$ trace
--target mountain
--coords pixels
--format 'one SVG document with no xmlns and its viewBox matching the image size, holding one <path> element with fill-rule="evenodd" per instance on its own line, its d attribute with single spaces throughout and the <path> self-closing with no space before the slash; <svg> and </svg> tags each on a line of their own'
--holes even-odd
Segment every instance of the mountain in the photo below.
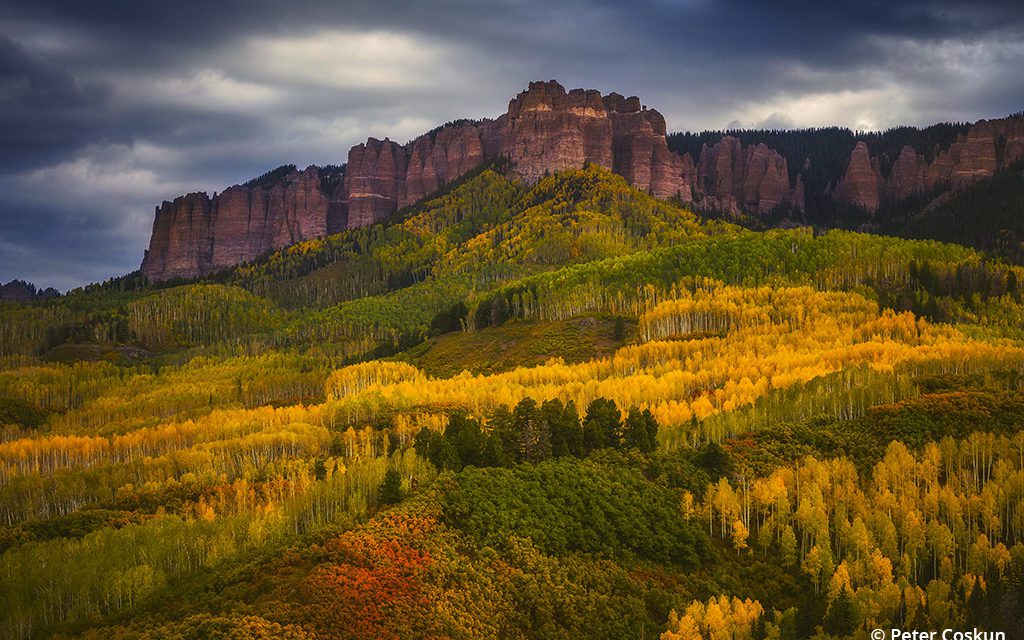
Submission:
<svg viewBox="0 0 1024 640">
<path fill-rule="evenodd" d="M 698 158 L 673 153 L 667 146 L 665 120 L 657 111 L 644 107 L 638 98 L 581 89 L 566 90 L 554 80 L 533 83 L 510 102 L 506 113 L 493 120 L 451 122 L 406 144 L 372 138 L 350 150 L 341 181 L 324 188 L 318 167 L 296 171 L 256 187 L 235 186 L 211 198 L 202 193 L 187 194 L 157 208 L 152 237 L 140 270 L 151 281 L 193 277 L 256 258 L 272 249 L 344 229 L 362 227 L 381 221 L 489 161 L 507 157 L 518 174 L 531 183 L 548 173 L 595 164 L 619 173 L 633 186 L 660 198 L 674 198 L 712 208 L 766 212 L 784 203 L 801 210 L 804 196 L 799 178 L 791 186 L 785 159 L 763 145 L 744 147 L 729 137 Z"/>
<path fill-rule="evenodd" d="M 788 163 L 790 180 L 801 179 L 806 194 L 803 212 L 795 217 L 824 226 L 842 225 L 850 211 L 840 211 L 843 207 L 861 212 L 857 224 L 875 222 L 875 213 L 884 216 L 921 208 L 943 193 L 963 191 L 1007 168 L 1024 157 L 1024 117 L 1019 114 L 1006 118 L 968 123 L 942 123 L 923 128 L 902 126 L 879 132 L 864 132 L 835 127 L 794 130 L 764 130 L 748 129 L 669 134 L 668 146 L 677 153 L 697 156 L 713 149 L 725 137 L 736 138 L 749 145 L 764 145 L 777 151 Z"/>
<path fill-rule="evenodd" d="M 335 197 L 325 192 L 324 185 L 329 183 L 330 171 L 311 166 L 302 172 L 289 165 L 290 170 L 270 172 L 265 179 L 257 179 L 245 185 L 235 185 L 210 198 L 206 193 L 191 193 L 165 202 L 157 208 L 149 247 L 142 262 L 141 272 L 153 281 L 177 278 L 190 278 L 254 259 L 277 248 L 340 230 L 343 226 L 335 222 L 334 213 L 344 206 Z"/>
<path fill-rule="evenodd" d="M 630 184 L 659 198 L 674 198 L 702 210 L 771 226 L 784 219 L 841 228 L 875 224 L 893 211 L 904 214 L 944 194 L 961 191 L 1024 158 L 1024 118 L 1014 117 L 965 125 L 942 124 L 923 129 L 900 127 L 875 134 L 835 128 L 789 131 L 742 130 L 668 135 L 662 114 L 641 104 L 640 98 L 577 88 L 569 91 L 553 80 L 533 83 L 511 101 L 505 113 L 494 119 L 452 121 L 405 144 L 372 138 L 350 150 L 344 166 L 296 168 L 289 164 L 242 185 L 235 185 L 218 194 L 190 193 L 157 207 L 150 244 L 140 269 L 149 281 L 193 278 L 253 260 L 283 246 L 384 220 L 497 158 L 507 159 L 518 174 L 531 184 L 547 173 L 594 164 L 621 174 Z"/>
</svg>

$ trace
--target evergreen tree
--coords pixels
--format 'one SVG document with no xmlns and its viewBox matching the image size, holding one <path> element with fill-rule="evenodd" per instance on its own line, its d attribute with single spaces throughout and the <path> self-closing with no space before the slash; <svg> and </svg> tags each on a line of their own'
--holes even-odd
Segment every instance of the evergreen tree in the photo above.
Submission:
<svg viewBox="0 0 1024 640">
<path fill-rule="evenodd" d="M 422 427 L 416 434 L 414 438 L 414 450 L 419 457 L 425 459 L 431 459 L 431 443 L 432 431 L 426 427 Z"/>
<path fill-rule="evenodd" d="M 463 466 L 457 450 L 450 440 L 434 432 L 432 440 L 432 454 L 431 461 L 440 469 L 449 469 L 455 471 L 460 471 Z"/>
<path fill-rule="evenodd" d="M 521 460 L 525 462 L 540 462 L 551 456 L 552 447 L 551 442 L 550 426 L 547 421 L 543 420 L 537 408 L 536 402 L 531 398 L 527 397 L 522 399 L 517 405 L 514 411 L 514 427 L 518 437 L 518 447 Z"/>
<path fill-rule="evenodd" d="M 976 582 L 971 590 L 970 597 L 966 598 L 967 606 L 967 620 L 968 624 L 974 626 L 983 625 L 986 621 L 986 612 L 987 604 L 985 595 L 980 583 Z"/>
<path fill-rule="evenodd" d="M 396 504 L 402 500 L 401 474 L 396 470 L 390 469 L 386 471 L 383 480 L 379 487 L 378 495 L 379 504 L 388 505 Z"/>
<path fill-rule="evenodd" d="M 646 453 L 654 452 L 657 448 L 658 442 L 657 438 L 659 426 L 656 419 L 649 409 L 643 409 L 641 416 L 647 432 L 647 449 L 641 449 Z"/>
<path fill-rule="evenodd" d="M 589 404 L 583 424 L 583 433 L 584 451 L 588 453 L 602 448 L 618 446 L 621 428 L 621 417 L 617 406 L 614 401 L 606 398 L 597 398 Z"/>
<path fill-rule="evenodd" d="M 484 446 L 483 465 L 490 466 L 509 467 L 519 462 L 518 440 L 513 421 L 513 416 L 507 407 L 499 407 L 491 418 L 490 423 L 490 431 Z"/>
<path fill-rule="evenodd" d="M 445 437 L 455 449 L 457 453 L 462 466 L 480 466 L 484 442 L 484 436 L 478 421 L 468 417 L 464 410 L 450 414 L 449 423 L 445 431 Z"/>
<path fill-rule="evenodd" d="M 695 460 L 698 466 L 703 467 L 713 479 L 730 476 L 732 469 L 732 462 L 729 453 L 717 443 L 711 442 L 705 446 Z"/>
<path fill-rule="evenodd" d="M 829 608 L 828 613 L 824 621 L 824 630 L 830 634 L 843 637 L 851 635 L 857 626 L 857 614 L 855 606 L 845 585 L 844 585 Z"/>
<path fill-rule="evenodd" d="M 647 452 L 651 450 L 648 431 L 646 421 L 641 412 L 636 406 L 630 408 L 627 417 L 622 426 L 622 443 L 625 448 L 635 448 L 643 452 Z"/>
<path fill-rule="evenodd" d="M 550 434 L 552 456 L 558 457 L 575 456 L 580 456 L 583 450 L 582 431 L 578 415 L 574 404 L 563 405 L 557 398 L 543 403 L 540 410 L 540 419 L 547 423 Z"/>
</svg>

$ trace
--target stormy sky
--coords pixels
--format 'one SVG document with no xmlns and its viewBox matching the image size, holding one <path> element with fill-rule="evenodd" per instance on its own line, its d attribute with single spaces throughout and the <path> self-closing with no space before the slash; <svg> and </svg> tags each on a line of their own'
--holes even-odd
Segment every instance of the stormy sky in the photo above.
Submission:
<svg viewBox="0 0 1024 640">
<path fill-rule="evenodd" d="M 135 270 L 147 245 L 155 204 L 188 191 L 217 191 L 287 162 L 299 165 L 345 162 L 348 148 L 371 135 L 403 141 L 455 118 L 497 116 L 530 80 L 556 78 L 564 85 L 634 94 L 666 116 L 670 131 L 746 126 L 799 127 L 836 124 L 862 129 L 997 117 L 1024 109 L 1024 15 L 1018 0 L 1003 2 L 876 2 L 660 0 L 540 0 L 302 1 L 164 2 L 5 0 L 0 7 L 0 282 L 20 278 L 62 290 Z"/>
</svg>

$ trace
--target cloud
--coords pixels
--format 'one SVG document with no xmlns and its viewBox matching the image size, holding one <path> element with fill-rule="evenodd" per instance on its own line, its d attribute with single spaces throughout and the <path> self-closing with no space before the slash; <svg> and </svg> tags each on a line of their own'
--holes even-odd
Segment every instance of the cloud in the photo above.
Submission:
<svg viewBox="0 0 1024 640">
<path fill-rule="evenodd" d="M 203 68 L 186 71 L 185 75 L 168 76 L 152 78 L 131 76 L 112 80 L 112 85 L 131 88 L 131 93 L 122 97 L 126 102 L 157 107 L 177 107 L 190 110 L 194 109 L 235 112 L 241 109 L 261 108 L 280 104 L 288 96 L 277 87 L 237 79 L 229 76 L 221 69 Z"/>
<path fill-rule="evenodd" d="M 70 74 L 44 57 L 31 52 L 12 40 L 0 35 L 0 171 L 15 167 L 34 166 L 54 161 L 88 143 L 95 135 L 106 136 L 106 132 L 96 129 L 108 104 L 109 92 L 100 86 L 79 82 Z"/>
<path fill-rule="evenodd" d="M 254 37 L 245 42 L 238 51 L 231 51 L 226 62 L 236 67 L 236 62 L 251 62 L 245 69 L 251 73 L 255 72 L 272 82 L 288 85 L 303 84 L 316 87 L 340 88 L 352 91 L 421 89 L 443 81 L 452 65 L 452 46 L 413 35 L 386 31 L 323 30 L 312 33 L 294 36 Z"/>
<path fill-rule="evenodd" d="M 817 0 L 570 0 L 554 3 L 541 0 L 319 1 L 237 0 L 116 3 L 67 0 L 9 0 L 0 7 L 0 280 L 27 276 L 41 286 L 83 284 L 137 267 L 151 227 L 154 205 L 190 190 L 216 191 L 281 164 L 343 163 L 349 147 L 371 135 L 404 141 L 451 118 L 496 116 L 530 80 L 556 78 L 564 84 L 637 95 L 664 114 L 671 130 L 721 128 L 734 121 L 744 126 L 793 127 L 838 124 L 861 129 L 993 117 L 1020 110 L 1024 86 L 1024 15 L 1017 2 L 924 0 L 824 3 Z"/>
</svg>

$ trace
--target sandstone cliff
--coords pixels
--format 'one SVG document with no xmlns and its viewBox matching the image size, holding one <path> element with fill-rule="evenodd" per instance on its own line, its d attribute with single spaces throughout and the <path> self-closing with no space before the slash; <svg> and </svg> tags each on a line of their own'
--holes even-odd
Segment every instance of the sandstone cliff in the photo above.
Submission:
<svg viewBox="0 0 1024 640">
<path fill-rule="evenodd" d="M 342 182 L 328 194 L 322 190 L 317 167 L 290 173 L 270 185 L 233 186 L 212 198 L 201 192 L 184 195 L 157 208 L 149 250 L 142 263 L 142 272 L 150 281 L 194 277 L 256 258 L 281 246 L 345 229 L 370 225 L 427 196 L 489 161 L 504 156 L 524 179 L 532 183 L 550 172 L 596 164 L 622 175 L 629 183 L 660 198 L 674 198 L 712 208 L 763 213 L 783 204 L 803 209 L 803 186 L 799 179 L 791 187 L 785 158 L 763 145 L 744 147 L 734 138 L 726 138 L 701 154 L 700 162 L 669 150 L 666 140 L 666 123 L 661 114 L 642 105 L 639 98 L 579 89 L 568 91 L 554 81 L 535 82 L 509 102 L 507 112 L 494 119 L 452 122 L 405 144 L 372 138 L 350 150 Z"/>
<path fill-rule="evenodd" d="M 945 150 L 936 149 L 931 163 L 926 161 L 922 150 L 905 145 L 895 160 L 888 178 L 884 178 L 879 171 L 879 158 L 869 156 L 867 145 L 859 141 L 852 151 L 846 171 L 833 192 L 836 199 L 876 213 L 883 202 L 895 203 L 918 194 L 949 188 L 955 191 L 992 176 L 999 170 L 1024 157 L 1024 118 L 1006 118 L 992 121 L 980 120 Z"/>
<path fill-rule="evenodd" d="M 451 122 L 405 144 L 373 138 L 350 149 L 342 177 L 335 167 L 328 180 L 317 167 L 272 176 L 276 179 L 231 187 L 220 194 L 191 193 L 163 203 L 156 211 L 150 245 L 142 264 L 142 273 L 151 280 L 195 277 L 250 260 L 286 245 L 345 229 L 373 225 L 490 161 L 504 156 L 524 179 L 533 183 L 547 173 L 596 163 L 624 177 L 630 184 L 660 198 L 673 198 L 718 211 L 764 215 L 779 207 L 804 211 L 805 195 L 801 174 L 791 179 L 788 159 L 764 144 L 745 144 L 730 134 L 691 150 L 697 157 L 668 148 L 665 118 L 636 98 L 565 87 L 553 81 L 535 82 L 509 102 L 506 112 L 493 119 Z M 884 205 L 947 186 L 956 190 L 986 177 L 1024 155 L 1024 118 L 979 121 L 946 149 L 926 150 L 905 146 L 894 159 L 872 157 L 863 141 L 852 148 L 845 173 L 826 190 L 818 181 L 815 187 L 838 199 L 874 212 Z M 789 158 L 808 172 L 808 159 Z M 882 175 L 883 159 L 889 175 Z"/>
<path fill-rule="evenodd" d="M 419 137 L 406 145 L 372 139 L 350 150 L 345 180 L 349 227 L 371 224 L 433 192 L 445 184 L 499 156 L 508 158 L 517 173 L 531 183 L 547 173 L 596 163 L 621 175 L 632 185 L 661 198 L 677 198 L 704 206 L 764 213 L 783 203 L 803 208 L 803 184 L 790 185 L 785 158 L 764 146 L 742 147 L 734 137 L 712 148 L 698 166 L 690 156 L 673 153 L 666 143 L 666 123 L 661 113 L 643 106 L 638 98 L 581 89 L 567 90 L 554 81 L 534 82 L 510 102 L 506 113 L 493 120 L 459 123 Z"/>
<path fill-rule="evenodd" d="M 254 259 L 274 249 L 307 239 L 323 236 L 338 229 L 328 228 L 332 199 L 321 191 L 319 170 L 314 166 L 302 171 L 297 171 L 285 176 L 268 187 L 235 185 L 210 198 L 206 193 L 191 193 L 157 207 L 149 248 L 142 262 L 141 271 L 148 279 L 156 281 L 177 278 L 190 278 Z"/>
<path fill-rule="evenodd" d="M 848 166 L 834 193 L 837 199 L 873 212 L 877 211 L 880 205 L 881 195 L 884 185 L 878 169 L 878 164 L 876 159 L 871 158 L 867 146 L 864 142 L 857 142 L 851 154 Z"/>
<path fill-rule="evenodd" d="M 799 177 L 794 185 L 790 186 L 787 160 L 775 151 L 762 144 L 744 147 L 738 137 L 726 136 L 712 147 L 704 146 L 700 154 L 693 200 L 700 206 L 737 213 L 744 211 L 764 214 L 781 205 L 786 204 L 802 210 L 804 201 L 803 184 Z"/>
</svg>

